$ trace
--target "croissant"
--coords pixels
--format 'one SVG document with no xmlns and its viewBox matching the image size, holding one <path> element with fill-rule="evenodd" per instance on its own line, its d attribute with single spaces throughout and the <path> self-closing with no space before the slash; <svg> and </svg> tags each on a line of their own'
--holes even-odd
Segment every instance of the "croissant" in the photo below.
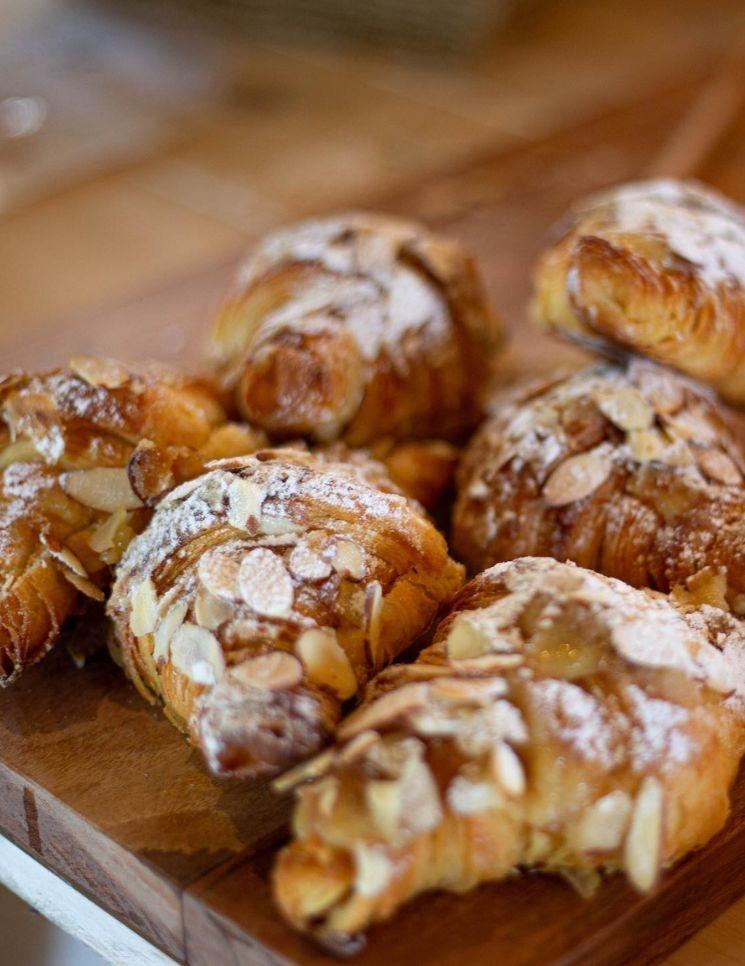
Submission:
<svg viewBox="0 0 745 966">
<path fill-rule="evenodd" d="M 733 403 L 745 403 L 745 213 L 716 191 L 696 183 L 664 179 L 624 185 L 588 200 L 577 210 L 565 235 L 540 258 L 535 274 L 534 314 L 541 323 L 587 342 L 624 346 L 710 384 Z"/>
<path fill-rule="evenodd" d="M 12 374 L 0 381 L 0 587 L 0 685 L 8 685 L 29 665 L 43 658 L 83 595 L 101 600 L 112 567 L 130 538 L 144 525 L 149 514 L 147 505 L 171 485 L 200 471 L 206 459 L 241 451 L 261 442 L 256 433 L 226 424 L 224 411 L 212 392 L 199 382 L 153 367 L 136 371 L 112 360 L 78 357 L 65 369 L 37 375 Z"/>
<path fill-rule="evenodd" d="M 342 439 L 356 447 L 384 438 L 429 438 L 458 439 L 477 422 L 481 395 L 500 336 L 499 324 L 487 305 L 472 259 L 458 245 L 433 236 L 420 225 L 364 214 L 349 214 L 295 225 L 268 236 L 240 270 L 233 291 L 221 309 L 212 332 L 211 354 L 225 387 L 235 393 L 238 408 L 251 423 L 264 429 L 275 441 L 303 437 L 320 442 Z"/>
<path fill-rule="evenodd" d="M 298 790 L 293 841 L 280 853 L 274 872 L 275 898 L 288 921 L 338 950 L 353 948 L 355 934 L 390 916 L 407 900 L 427 890 L 467 891 L 482 882 L 500 879 L 522 867 L 561 873 L 586 892 L 596 885 L 599 871 L 623 871 L 639 891 L 652 889 L 661 870 L 705 842 L 724 824 L 729 808 L 728 792 L 745 745 L 742 667 L 743 630 L 739 621 L 712 607 L 688 611 L 662 596 L 547 558 L 525 558 L 493 567 L 464 587 L 431 645 L 413 664 L 392 666 L 371 683 L 364 704 L 341 724 L 336 745 L 282 780 L 284 786 L 309 778 Z"/>
<path fill-rule="evenodd" d="M 527 555 L 549 556 L 574 562 L 637 586 L 703 597 L 742 616 L 745 612 L 745 498 L 743 453 L 727 425 L 723 408 L 690 382 L 651 363 L 635 361 L 623 366 L 603 365 L 589 368 L 553 384 L 520 387 L 495 402 L 494 411 L 465 451 L 458 479 L 458 493 L 453 515 L 452 538 L 456 554 L 475 572 L 501 560 Z"/>
<path fill-rule="evenodd" d="M 205 475 L 173 491 L 161 503 L 147 529 L 131 543 L 120 564 L 109 607 L 126 672 L 145 696 L 162 701 L 167 716 L 199 746 L 212 773 L 245 777 L 270 773 L 316 751 L 334 730 L 344 702 L 354 696 L 371 675 L 407 648 L 432 622 L 441 606 L 452 598 L 462 583 L 462 567 L 449 558 L 445 541 L 420 510 L 395 490 L 381 466 L 372 462 L 339 463 L 306 451 L 262 450 L 252 457 L 213 463 Z"/>
</svg>

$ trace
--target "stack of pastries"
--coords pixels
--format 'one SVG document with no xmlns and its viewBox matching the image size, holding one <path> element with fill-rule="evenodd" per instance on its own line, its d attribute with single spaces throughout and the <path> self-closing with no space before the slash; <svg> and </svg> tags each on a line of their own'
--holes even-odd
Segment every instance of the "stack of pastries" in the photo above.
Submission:
<svg viewBox="0 0 745 966">
<path fill-rule="evenodd" d="M 113 654 L 135 686 L 199 747 L 212 774 L 247 780 L 270 774 L 279 793 L 296 790 L 292 839 L 278 856 L 273 881 L 278 906 L 291 925 L 342 952 L 413 896 L 432 889 L 463 891 L 526 867 L 558 873 L 588 894 L 604 872 L 622 871 L 639 891 L 652 890 L 662 869 L 709 840 L 727 819 L 730 791 L 745 745 L 745 452 L 718 397 L 745 403 L 745 215 L 729 201 L 694 183 L 655 181 L 623 186 L 578 207 L 536 267 L 533 313 L 538 324 L 598 349 L 611 360 L 568 375 L 502 387 L 496 374 L 502 333 L 468 253 L 415 224 L 360 213 L 303 223 L 264 238 L 240 272 L 212 327 L 209 375 L 200 378 L 100 359 L 76 358 L 65 371 L 7 377 L 0 385 L 0 512 L 4 525 L 0 605 L 0 684 L 8 684 L 51 648 L 63 624 L 89 598 L 108 599 Z"/>
</svg>

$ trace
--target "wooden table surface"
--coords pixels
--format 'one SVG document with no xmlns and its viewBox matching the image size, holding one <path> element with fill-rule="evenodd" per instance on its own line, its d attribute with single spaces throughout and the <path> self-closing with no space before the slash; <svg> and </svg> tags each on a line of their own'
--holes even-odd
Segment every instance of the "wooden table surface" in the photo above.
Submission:
<svg viewBox="0 0 745 966">
<path fill-rule="evenodd" d="M 490 293 L 518 336 L 512 362 L 519 362 L 528 266 L 547 226 L 571 198 L 593 186 L 639 174 L 685 110 L 701 81 L 745 24 L 741 3 L 648 0 L 620 5 L 587 1 L 536 7 L 533 19 L 520 21 L 478 64 L 438 68 L 370 54 L 231 43 L 225 58 L 224 99 L 152 158 L 72 184 L 0 219 L 0 292 L 3 302 L 0 341 L 4 365 L 53 363 L 44 353 L 86 350 L 183 358 L 196 356 L 204 323 L 241 247 L 275 222 L 360 201 L 410 213 L 447 228 L 484 253 Z M 159 857 L 175 880 L 192 881 L 220 860 L 246 848 L 238 792 L 218 790 L 215 816 L 205 816 L 216 853 Z M 669 958 L 675 965 L 745 963 L 745 900 L 734 906 Z M 744 201 L 745 127 L 738 126 L 701 173 Z M 206 788 L 172 788 L 168 774 L 179 772 L 178 760 L 156 757 L 151 773 L 127 775 L 143 796 L 157 786 L 185 803 L 210 797 Z M 169 804 L 158 799 L 152 827 L 135 830 L 144 856 L 155 848 L 156 814 Z M 117 706 L 122 725 L 140 718 L 137 697 L 125 691 Z M 169 726 L 149 715 L 141 740 L 157 741 Z M 632 107 L 594 125 L 575 124 L 623 103 Z M 80 722 L 101 710 L 94 691 L 79 710 Z M 97 802 L 103 816 L 117 792 L 114 785 Z M 33 777 L 40 790 L 54 753 Z M 53 706 L 41 714 L 42 731 L 53 726 Z M 15 734 L 16 755 L 24 756 L 23 730 Z M 36 805 L 20 795 L 25 818 Z M 166 740 L 174 756 L 189 750 Z M 210 878 L 195 889 L 220 889 Z M 237 913 L 227 907 L 220 929 Z M 196 917 L 197 928 L 219 928 Z M 132 345 L 132 324 L 136 318 L 138 340 Z M 118 834 L 134 835 L 125 822 Z M 76 788 L 85 803 L 89 789 Z"/>
</svg>

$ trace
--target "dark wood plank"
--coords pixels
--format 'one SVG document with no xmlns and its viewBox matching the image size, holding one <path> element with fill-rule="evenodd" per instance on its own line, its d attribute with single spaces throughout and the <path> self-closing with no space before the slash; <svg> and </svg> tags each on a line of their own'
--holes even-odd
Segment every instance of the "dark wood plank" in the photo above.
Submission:
<svg viewBox="0 0 745 966">
<path fill-rule="evenodd" d="M 0 830 L 170 954 L 197 963 L 328 962 L 328 958 L 285 929 L 271 904 L 265 882 L 273 842 L 285 824 L 286 804 L 274 800 L 264 785 L 222 785 L 208 778 L 200 760 L 157 710 L 146 705 L 102 653 L 78 673 L 62 648 L 0 697 Z M 647 961 L 669 950 L 745 889 L 745 839 L 738 814 L 721 839 L 671 873 L 656 897 L 639 901 L 619 880 L 608 884 L 597 901 L 582 903 L 560 882 L 535 876 L 458 898 L 443 895 L 422 898 L 373 935 L 360 963 L 422 961 L 444 966 L 463 959 L 522 963 L 573 961 L 613 962 L 630 952 L 629 934 L 644 938 L 636 960 Z M 644 102 L 524 150 L 478 159 L 389 200 L 370 199 L 367 205 L 421 217 L 463 239 L 478 253 L 493 301 L 508 322 L 514 339 L 502 375 L 577 363 L 581 354 L 527 328 L 524 307 L 529 288 L 529 266 L 551 223 L 576 196 L 601 185 L 636 175 L 684 110 L 690 91 L 686 86 L 657 94 Z M 207 319 L 233 268 L 233 261 L 211 267 L 89 318 L 70 319 L 45 336 L 0 344 L 5 365 L 49 365 L 75 351 L 100 351 L 130 359 L 145 355 L 187 360 L 197 359 Z M 718 173 L 731 188 L 735 174 L 725 165 Z"/>
</svg>

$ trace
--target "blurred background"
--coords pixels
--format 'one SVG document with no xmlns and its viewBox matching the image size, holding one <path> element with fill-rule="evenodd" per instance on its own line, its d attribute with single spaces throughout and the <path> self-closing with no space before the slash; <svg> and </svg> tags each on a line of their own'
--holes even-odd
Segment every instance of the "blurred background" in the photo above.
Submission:
<svg viewBox="0 0 745 966">
<path fill-rule="evenodd" d="M 465 170 L 468 165 L 534 144 L 537 158 L 547 137 L 666 89 L 684 90 L 682 114 L 669 139 L 670 117 L 659 111 L 667 165 L 697 172 L 701 155 L 740 109 L 745 11 L 743 0 L 171 0 L 112 0 L 82 3 L 71 0 L 0 0 L 0 352 L 4 367 L 55 356 L 47 342 L 93 351 L 106 346 L 117 323 L 124 345 L 131 316 L 119 309 L 171 285 L 170 324 L 161 323 L 157 299 L 147 329 L 147 352 L 179 357 L 185 337 L 178 312 L 203 315 L 218 292 L 238 251 L 273 225 L 325 210 L 404 196 L 438 172 Z M 0 893 L 0 962 L 21 966 L 82 966 L 94 960 L 6 894 Z M 557 212 L 588 184 L 644 172 L 636 153 L 632 168 L 617 147 L 569 150 L 573 161 L 531 189 L 557 194 Z M 729 934 L 713 933 L 692 952 L 677 952 L 675 963 L 732 963 L 732 949 L 745 950 L 744 928 L 730 915 Z M 499 208 L 501 248 L 487 279 L 493 290 L 512 272 L 510 233 L 526 202 Z M 470 182 L 470 203 L 509 201 L 511 187 L 500 188 L 487 173 Z M 436 220 L 441 207 L 455 204 L 445 189 L 428 197 L 425 214 Z M 732 163 L 726 187 L 745 201 L 742 165 Z M 515 260 L 524 269 L 527 228 L 518 229 Z M 191 304 L 194 277 L 206 279 L 196 310 Z M 469 230 L 476 239 L 482 223 L 472 217 Z"/>
</svg>

